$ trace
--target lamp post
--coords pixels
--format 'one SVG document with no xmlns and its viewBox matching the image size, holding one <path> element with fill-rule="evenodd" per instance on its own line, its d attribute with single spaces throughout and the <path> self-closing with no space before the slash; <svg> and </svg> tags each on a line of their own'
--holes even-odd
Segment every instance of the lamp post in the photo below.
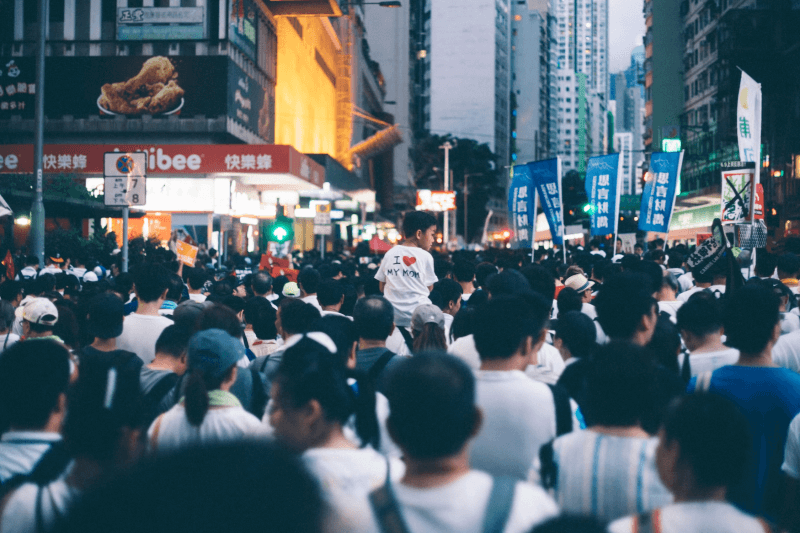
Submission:
<svg viewBox="0 0 800 533">
<path fill-rule="evenodd" d="M 449 175 L 450 171 L 449 166 L 449 151 L 455 146 L 448 141 L 447 141 L 438 148 L 444 149 L 445 153 L 444 158 L 444 191 L 450 191 L 450 179 Z M 445 211 L 443 219 L 443 243 L 445 247 L 449 241 L 449 212 Z"/>
<path fill-rule="evenodd" d="M 37 60 L 36 83 L 34 154 L 35 186 L 35 198 L 31 210 L 31 233 L 33 253 L 38 258 L 40 267 L 44 267 L 44 248 L 45 214 L 43 202 L 43 155 L 44 133 L 44 95 L 46 35 L 49 6 L 49 0 L 39 0 L 39 32 L 37 46 Z"/>
</svg>

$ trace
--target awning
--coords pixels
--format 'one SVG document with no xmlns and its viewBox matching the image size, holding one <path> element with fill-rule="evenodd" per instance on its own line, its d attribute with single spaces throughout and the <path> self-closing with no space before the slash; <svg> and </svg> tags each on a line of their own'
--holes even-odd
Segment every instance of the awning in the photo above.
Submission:
<svg viewBox="0 0 800 533">
<path fill-rule="evenodd" d="M 212 144 L 188 145 L 136 145 L 56 144 L 44 146 L 44 173 L 73 173 L 79 175 L 104 175 L 104 154 L 108 152 L 144 152 L 148 154 L 147 176 L 159 175 L 185 177 L 197 174 L 240 177 L 242 182 L 262 190 L 302 190 L 312 188 L 320 188 L 325 181 L 325 169 L 309 157 L 299 152 L 289 145 Z M 34 172 L 33 144 L 19 145 L 0 145 L 0 155 L 5 163 L 0 168 L 0 174 L 22 174 Z"/>
</svg>

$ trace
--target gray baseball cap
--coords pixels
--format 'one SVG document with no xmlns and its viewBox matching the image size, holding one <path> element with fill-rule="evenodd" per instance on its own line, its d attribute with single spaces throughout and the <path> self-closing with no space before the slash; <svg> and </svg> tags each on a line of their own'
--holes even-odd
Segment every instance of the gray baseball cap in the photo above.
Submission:
<svg viewBox="0 0 800 533">
<path fill-rule="evenodd" d="M 443 331 L 445 326 L 444 317 L 443 313 L 436 305 L 430 304 L 424 304 L 417 307 L 413 313 L 411 321 L 411 326 L 414 331 L 421 331 L 426 323 L 436 323 Z"/>
</svg>

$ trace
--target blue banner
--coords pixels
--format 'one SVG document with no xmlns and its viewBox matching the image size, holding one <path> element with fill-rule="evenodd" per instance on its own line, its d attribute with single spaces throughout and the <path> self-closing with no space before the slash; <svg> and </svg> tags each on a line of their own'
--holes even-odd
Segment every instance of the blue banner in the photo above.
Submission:
<svg viewBox="0 0 800 533">
<path fill-rule="evenodd" d="M 563 245 L 563 212 L 561 188 L 561 165 L 560 158 L 556 158 L 537 162 L 528 163 L 533 183 L 539 196 L 541 205 L 549 225 L 553 243 L 557 245 Z"/>
<path fill-rule="evenodd" d="M 614 235 L 617 231 L 617 223 L 619 219 L 619 188 L 618 184 L 620 153 L 597 157 L 593 157 L 589 160 L 585 180 L 585 189 L 590 206 L 591 224 L 591 235 L 596 236 Z"/>
<path fill-rule="evenodd" d="M 643 189 L 638 226 L 639 230 L 662 233 L 668 233 L 673 209 L 682 162 L 683 152 L 666 153 L 662 152 L 656 152 L 651 155 L 648 175 Z"/>
<path fill-rule="evenodd" d="M 530 170 L 527 165 L 518 165 L 513 167 L 513 177 L 509 191 L 508 208 L 512 218 L 511 222 L 513 238 L 511 242 L 512 248 L 527 248 L 532 246 L 532 241 L 535 232 L 533 228 L 535 221 L 535 191 L 531 178 Z"/>
</svg>

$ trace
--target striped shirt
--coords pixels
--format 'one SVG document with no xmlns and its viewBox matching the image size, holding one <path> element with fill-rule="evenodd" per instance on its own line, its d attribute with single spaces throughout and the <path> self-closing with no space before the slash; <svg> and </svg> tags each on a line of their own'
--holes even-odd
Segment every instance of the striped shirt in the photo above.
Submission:
<svg viewBox="0 0 800 533">
<path fill-rule="evenodd" d="M 659 478 L 655 462 L 655 454 L 658 438 L 621 437 L 602 434 L 589 430 L 582 430 L 559 437 L 553 442 L 554 460 L 557 467 L 555 498 L 564 513 L 590 515 L 605 521 L 617 519 L 627 515 L 643 513 L 672 503 L 672 496 Z"/>
</svg>

